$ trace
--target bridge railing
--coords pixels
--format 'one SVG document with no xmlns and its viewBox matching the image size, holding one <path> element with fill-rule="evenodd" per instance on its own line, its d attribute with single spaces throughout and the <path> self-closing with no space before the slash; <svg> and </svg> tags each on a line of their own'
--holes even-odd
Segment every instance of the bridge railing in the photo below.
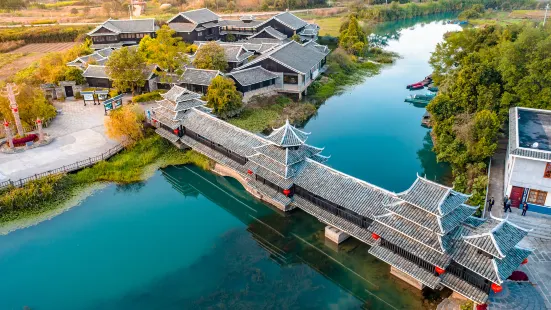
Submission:
<svg viewBox="0 0 551 310">
<path fill-rule="evenodd" d="M 7 180 L 0 183 L 0 191 L 9 187 L 21 187 L 27 183 L 31 181 L 37 180 L 41 178 L 53 175 L 69 173 L 75 171 L 94 165 L 94 164 L 107 159 L 116 154 L 120 152 L 124 147 L 122 144 L 118 144 L 118 145 L 99 155 L 70 164 L 40 173 L 24 178 L 19 179 L 14 181 L 12 180 Z"/>
</svg>

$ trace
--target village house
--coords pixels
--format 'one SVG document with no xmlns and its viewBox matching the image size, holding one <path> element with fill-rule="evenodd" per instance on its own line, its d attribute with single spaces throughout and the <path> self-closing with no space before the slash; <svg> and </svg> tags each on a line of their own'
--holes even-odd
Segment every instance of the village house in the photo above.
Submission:
<svg viewBox="0 0 551 310">
<path fill-rule="evenodd" d="M 168 20 L 168 26 L 172 29 L 186 42 L 203 41 L 218 40 L 220 36 L 219 16 L 208 9 L 204 8 L 203 9 L 193 10 L 180 13 Z"/>
<path fill-rule="evenodd" d="M 239 20 L 221 20 L 219 24 L 220 26 L 220 39 L 224 41 L 230 41 L 227 36 L 233 36 L 234 41 L 248 38 L 252 35 L 257 31 L 257 26 L 263 22 L 257 21 L 254 16 L 250 15 L 245 16 L 241 16 Z"/>
<path fill-rule="evenodd" d="M 117 47 L 135 45 L 140 42 L 141 39 L 147 35 L 155 38 L 155 33 L 158 29 L 154 19 L 119 20 L 110 19 L 98 26 L 87 34 L 89 38 L 91 38 L 93 43 L 92 46 L 93 49 L 103 49 L 109 47 Z"/>
<path fill-rule="evenodd" d="M 248 60 L 248 58 L 254 55 L 254 52 L 249 51 L 245 48 L 244 48 L 243 44 L 219 43 L 219 44 L 224 50 L 226 60 L 228 63 L 228 71 L 241 66 L 245 64 Z M 199 52 L 201 48 L 206 44 L 204 43 L 199 43 L 197 52 Z M 194 57 L 193 55 L 191 60 L 193 61 Z"/>
<path fill-rule="evenodd" d="M 106 71 L 106 67 L 103 65 L 89 65 L 82 74 L 86 80 L 89 87 L 106 88 L 112 88 L 112 82 L 109 77 Z M 157 89 L 157 80 L 159 67 L 155 65 L 147 66 L 146 72 L 144 72 L 144 77 L 145 83 L 143 87 L 139 87 L 136 91 L 137 93 L 148 92 L 152 91 Z"/>
<path fill-rule="evenodd" d="M 524 202 L 528 203 L 530 212 L 537 212 L 551 215 L 551 193 L 551 111 L 517 107 L 510 110 L 509 121 L 509 140 L 506 161 L 506 170 L 504 184 L 504 191 L 512 201 L 512 207 L 517 207 Z"/>
<path fill-rule="evenodd" d="M 298 96 L 299 101 L 307 92 L 308 86 L 325 70 L 326 58 L 329 53 L 328 47 L 311 42 L 301 44 L 294 41 L 290 41 L 273 49 L 266 53 L 259 56 L 255 59 L 235 69 L 240 70 L 257 66 L 260 66 L 268 71 L 276 73 L 281 73 L 283 80 L 282 86 L 279 90 L 279 92 Z"/>
<path fill-rule="evenodd" d="M 257 66 L 237 71 L 233 71 L 225 75 L 234 80 L 237 90 L 243 94 L 243 100 L 246 101 L 251 97 L 255 95 L 266 94 L 273 92 L 275 92 L 282 87 L 283 76 L 280 72 L 280 74 L 268 71 L 260 66 Z"/>
<path fill-rule="evenodd" d="M 263 22 L 257 26 L 257 32 L 267 27 L 270 27 L 283 34 L 290 38 L 291 37 L 296 34 L 300 36 L 302 40 L 313 40 L 317 39 L 319 28 L 316 24 L 310 24 L 291 13 L 287 11 L 278 14 Z"/>
</svg>

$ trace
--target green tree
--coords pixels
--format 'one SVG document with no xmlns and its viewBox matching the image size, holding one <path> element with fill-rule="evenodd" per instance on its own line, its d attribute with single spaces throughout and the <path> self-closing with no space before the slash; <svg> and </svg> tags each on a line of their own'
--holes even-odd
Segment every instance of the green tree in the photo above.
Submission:
<svg viewBox="0 0 551 310">
<path fill-rule="evenodd" d="M 189 59 L 185 53 L 186 45 L 180 37 L 175 37 L 176 32 L 164 24 L 156 33 L 156 38 L 152 38 L 148 35 L 141 40 L 139 46 L 139 50 L 144 56 L 148 64 L 153 64 L 157 65 L 164 70 L 162 74 L 165 79 L 172 76 L 171 74 L 181 75 L 183 73 L 185 65 L 189 64 Z"/>
<path fill-rule="evenodd" d="M 208 42 L 200 47 L 197 51 L 193 63 L 195 67 L 201 69 L 205 69 L 218 70 L 223 71 L 227 69 L 228 65 L 225 54 L 225 50 L 218 43 L 214 42 Z"/>
<path fill-rule="evenodd" d="M 295 41 L 296 42 L 300 43 L 302 42 L 300 37 L 299 35 L 295 33 L 291 38 L 291 40 Z"/>
<path fill-rule="evenodd" d="M 339 46 L 346 50 L 349 53 L 358 55 L 362 51 L 364 47 L 367 43 L 367 37 L 361 28 L 355 16 L 351 15 L 349 19 L 345 24 L 348 24 L 346 28 L 342 27 L 339 39 Z"/>
<path fill-rule="evenodd" d="M 113 86 L 121 90 L 131 89 L 133 96 L 137 87 L 143 87 L 145 84 L 147 75 L 149 75 L 144 57 L 140 51 L 134 48 L 122 47 L 122 48 L 113 52 L 106 63 L 106 71 L 109 77 L 113 82 Z"/>
<path fill-rule="evenodd" d="M 229 78 L 226 78 L 221 76 L 217 76 L 212 81 L 207 93 L 207 105 L 213 109 L 214 114 L 222 118 L 230 117 L 236 115 L 240 110 L 242 106 L 242 95 L 237 90 L 233 80 Z"/>
<path fill-rule="evenodd" d="M 54 106 L 48 102 L 44 94 L 39 88 L 24 84 L 20 84 L 18 87 L 19 93 L 16 97 L 22 122 L 25 126 L 30 127 L 34 125 L 37 118 L 48 119 L 53 118 L 56 114 L 56 110 Z M 0 96 L 0 117 L 9 121 L 10 123 L 14 121 L 9 102 L 6 97 Z"/>
<path fill-rule="evenodd" d="M 73 67 L 69 67 L 64 73 L 64 80 L 67 81 L 73 81 L 80 85 L 80 84 L 84 84 L 86 81 L 82 74 L 84 72 L 78 68 Z"/>
</svg>

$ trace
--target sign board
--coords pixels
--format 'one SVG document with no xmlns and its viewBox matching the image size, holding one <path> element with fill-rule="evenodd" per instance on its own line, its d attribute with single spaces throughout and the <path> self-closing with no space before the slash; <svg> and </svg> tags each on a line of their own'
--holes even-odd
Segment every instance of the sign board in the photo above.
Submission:
<svg viewBox="0 0 551 310">
<path fill-rule="evenodd" d="M 107 114 L 108 111 L 118 108 L 122 106 L 122 99 L 123 95 L 121 94 L 109 99 L 108 99 L 103 103 L 104 105 L 105 113 Z"/>
<path fill-rule="evenodd" d="M 82 94 L 84 100 L 87 101 L 93 101 L 94 97 L 93 99 L 93 93 L 87 93 L 85 94 L 81 93 L 81 96 Z"/>
</svg>

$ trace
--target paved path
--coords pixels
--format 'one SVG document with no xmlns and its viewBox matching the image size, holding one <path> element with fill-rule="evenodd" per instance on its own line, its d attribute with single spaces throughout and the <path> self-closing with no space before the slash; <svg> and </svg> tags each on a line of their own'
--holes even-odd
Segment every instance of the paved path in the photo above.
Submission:
<svg viewBox="0 0 551 310">
<path fill-rule="evenodd" d="M 507 281 L 503 283 L 503 291 L 497 294 L 490 293 L 488 304 L 488 309 L 495 310 L 493 309 L 506 310 L 538 310 L 547 309 L 544 301 L 532 284 L 528 282 L 521 282 Z"/>
<path fill-rule="evenodd" d="M 506 137 L 504 138 L 500 138 L 498 142 L 498 147 L 492 159 L 490 170 L 490 176 L 488 192 L 488 199 L 494 196 L 495 202 L 494 208 L 491 215 L 501 217 L 502 213 L 503 200 L 504 196 L 504 183 L 505 165 L 505 161 L 507 146 L 508 141 Z M 486 212 L 486 217 L 489 217 L 489 212 Z"/>
<path fill-rule="evenodd" d="M 66 102 L 55 104 L 57 109 L 61 109 L 62 113 L 58 115 L 46 130 L 44 131 L 54 138 L 53 142 L 47 145 L 15 154 L 8 154 L 0 153 L 0 182 L 9 179 L 15 180 L 53 169 L 95 156 L 105 152 L 118 143 L 106 137 L 103 124 L 104 120 L 104 113 L 103 106 L 97 105 L 91 105 L 83 106 L 82 101 L 67 100 Z"/>
</svg>

